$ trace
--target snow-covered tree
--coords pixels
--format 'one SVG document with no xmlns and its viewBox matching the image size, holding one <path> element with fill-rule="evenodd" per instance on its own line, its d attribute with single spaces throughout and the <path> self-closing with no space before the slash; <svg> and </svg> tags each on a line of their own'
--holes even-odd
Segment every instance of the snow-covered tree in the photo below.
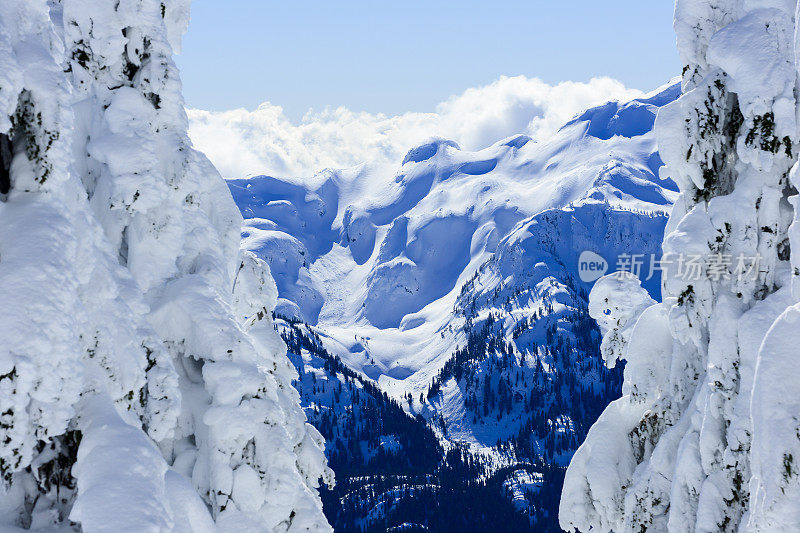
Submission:
<svg viewBox="0 0 800 533">
<path fill-rule="evenodd" d="M 800 527 L 800 383 L 798 376 L 800 330 L 800 226 L 797 209 L 798 170 L 790 172 L 797 158 L 798 128 L 796 33 L 797 0 L 676 0 L 675 22 L 679 51 L 685 63 L 682 98 L 660 111 L 656 126 L 665 173 L 679 184 L 682 193 L 672 212 L 664 240 L 663 303 L 633 308 L 639 288 L 602 279 L 591 293 L 593 315 L 605 330 L 604 346 L 613 346 L 615 354 L 627 360 L 623 397 L 606 409 L 573 459 L 567 472 L 560 510 L 562 528 L 586 531 L 799 531 Z"/>
<path fill-rule="evenodd" d="M 320 479 L 332 484 L 333 473 L 326 467 L 319 433 L 307 423 L 291 384 L 293 369 L 270 319 L 277 294 L 266 264 L 239 250 L 240 216 L 223 181 L 205 157 L 193 150 L 188 139 L 179 75 L 171 57 L 189 20 L 188 0 L 2 0 L 0 8 L 0 344 L 0 523 L 34 529 L 75 522 L 85 531 L 204 531 L 219 527 L 226 531 L 329 531 L 316 490 Z"/>
</svg>

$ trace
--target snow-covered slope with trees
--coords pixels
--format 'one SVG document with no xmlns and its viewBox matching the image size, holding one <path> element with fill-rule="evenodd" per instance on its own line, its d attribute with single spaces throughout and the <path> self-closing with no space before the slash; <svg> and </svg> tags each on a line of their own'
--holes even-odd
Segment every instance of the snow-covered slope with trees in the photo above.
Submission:
<svg viewBox="0 0 800 533">
<path fill-rule="evenodd" d="M 606 409 L 575 456 L 567 473 L 560 509 L 561 527 L 586 531 L 770 531 L 800 531 L 800 411 L 797 372 L 800 335 L 800 219 L 798 212 L 798 79 L 797 0 L 678 0 L 674 16 L 679 50 L 685 63 L 682 98 L 661 110 L 656 127 L 666 174 L 678 183 L 681 192 L 667 226 L 663 247 L 666 261 L 671 261 L 663 280 L 663 303 L 652 302 L 635 279 L 602 279 L 592 291 L 590 309 L 605 331 L 602 351 L 609 362 L 626 359 L 624 396 Z M 687 270 L 690 257 L 700 258 L 693 273 Z"/>
<path fill-rule="evenodd" d="M 652 129 L 657 111 L 680 94 L 675 83 L 632 102 L 612 102 L 587 111 L 565 125 L 552 139 L 538 143 L 523 136 L 510 137 L 476 153 L 461 150 L 453 142 L 437 138 L 410 150 L 399 166 L 364 165 L 346 170 L 328 170 L 307 179 L 256 177 L 227 181 L 245 219 L 243 246 L 268 262 L 279 288 L 278 315 L 301 376 L 297 384 L 307 411 L 329 440 L 327 453 L 342 471 L 340 501 L 364 494 L 355 506 L 326 506 L 329 518 L 347 531 L 414 524 L 435 529 L 437 517 L 458 515 L 465 523 L 452 526 L 463 531 L 482 531 L 493 519 L 515 521 L 517 516 L 492 497 L 498 493 L 527 515 L 522 524 L 553 529 L 563 468 L 604 406 L 619 395 L 621 370 L 607 370 L 599 354 L 600 335 L 588 312 L 588 284 L 578 276 L 578 258 L 586 249 L 605 257 L 613 270 L 621 254 L 658 255 L 668 212 L 677 194 L 674 182 L 657 177 L 661 163 Z M 435 430 L 447 452 L 424 478 L 415 477 L 414 458 L 422 458 L 430 447 L 413 444 L 399 424 L 390 431 L 365 422 L 374 411 L 365 411 L 359 381 L 335 369 L 341 364 L 374 384 L 409 413 L 409 427 L 420 420 Z M 369 460 L 381 453 L 393 467 L 379 472 Z M 658 273 L 645 283 L 655 297 L 659 297 Z M 314 342 L 298 342 L 299 330 Z M 495 509 L 488 511 L 480 504 L 491 501 Z"/>
<path fill-rule="evenodd" d="M 189 142 L 179 77 L 171 56 L 189 19 L 187 0 L 122 0 L 114 3 L 85 0 L 3 0 L 0 5 L 0 339 L 0 530 L 79 528 L 90 531 L 329 531 L 316 490 L 320 479 L 332 483 L 332 472 L 325 466 L 320 434 L 307 423 L 291 381 L 298 376 L 272 323 L 271 312 L 278 293 L 265 263 L 239 249 L 241 217 L 217 171 Z"/>
<path fill-rule="evenodd" d="M 564 225 L 584 225 L 584 234 L 573 242 L 568 234 L 553 246 L 552 254 L 576 275 L 577 257 L 586 246 L 611 256 L 615 252 L 639 250 L 640 242 L 629 242 L 627 235 L 610 244 L 594 231 L 605 229 L 600 212 L 665 217 L 674 198 L 673 183 L 655 176 L 661 163 L 651 131 L 657 109 L 677 96 L 678 86 L 671 86 L 646 98 L 622 104 L 614 102 L 591 110 L 564 126 L 555 137 L 539 144 L 523 136 L 509 138 L 479 152 L 460 151 L 454 142 L 438 139 L 410 150 L 399 167 L 365 165 L 345 170 L 328 170 L 308 179 L 257 177 L 227 181 L 245 218 L 244 245 L 269 263 L 279 288 L 278 313 L 320 327 L 324 342 L 352 368 L 359 369 L 398 397 L 412 385 L 421 393 L 443 362 L 441 355 L 464 339 L 454 332 L 454 307 L 463 287 L 492 256 L 508 255 L 524 241 L 533 218 L 552 210 L 566 210 Z"/>
</svg>

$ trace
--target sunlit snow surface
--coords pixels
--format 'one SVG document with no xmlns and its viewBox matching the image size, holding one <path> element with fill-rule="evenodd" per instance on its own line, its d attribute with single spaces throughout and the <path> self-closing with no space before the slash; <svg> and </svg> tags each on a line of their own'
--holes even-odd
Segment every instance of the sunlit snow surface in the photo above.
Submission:
<svg viewBox="0 0 800 533">
<path fill-rule="evenodd" d="M 602 254 L 614 268 L 618 253 L 658 253 L 660 234 L 675 196 L 676 185 L 657 176 L 661 163 L 651 131 L 657 109 L 679 96 L 679 86 L 672 84 L 641 99 L 623 104 L 613 102 L 587 111 L 563 127 L 553 138 L 537 144 L 524 136 L 510 137 L 478 152 L 463 151 L 452 141 L 437 139 L 409 151 L 401 165 L 393 166 L 364 165 L 344 170 L 326 170 L 310 178 L 253 177 L 227 181 L 244 217 L 243 246 L 268 261 L 281 294 L 276 312 L 314 324 L 327 349 L 341 357 L 346 364 L 373 379 L 392 396 L 399 397 L 410 391 L 417 398 L 458 344 L 464 342 L 463 319 L 453 311 L 463 287 L 490 258 L 494 262 L 469 289 L 477 299 L 514 284 L 512 278 L 532 275 L 546 267 L 546 272 L 565 272 L 577 279 L 577 258 L 584 249 Z M 452 407 L 438 406 L 455 425 L 448 428 L 466 440 L 485 440 L 470 427 L 458 426 L 460 400 L 452 398 Z M 656 277 L 645 285 L 658 297 Z M 443 402 L 459 391 L 444 390 Z M 412 410 L 423 408 L 415 400 Z"/>
<path fill-rule="evenodd" d="M 269 314 L 278 294 L 265 263 L 240 250 L 241 217 L 218 173 L 203 155 L 191 148 L 179 75 L 171 56 L 189 20 L 189 0 L 128 0 L 110 3 L 81 0 L 1 0 L 0 9 L 0 357 L 0 531 L 28 530 L 137 531 L 258 531 L 289 530 L 330 531 L 317 490 L 319 477 L 332 484 L 334 475 L 325 465 L 322 436 L 309 425 L 291 383 L 296 374 Z"/>
<path fill-rule="evenodd" d="M 558 517 L 563 530 L 594 531 L 703 531 L 800 532 L 800 481 L 796 463 L 799 454 L 797 363 L 798 301 L 800 297 L 800 216 L 797 192 L 800 185 L 798 110 L 798 3 L 794 0 L 723 2 L 712 0 L 677 0 L 674 26 L 683 65 L 683 96 L 659 112 L 656 131 L 666 174 L 675 180 L 681 191 L 666 227 L 663 250 L 667 262 L 688 254 L 726 257 L 757 256 L 758 268 L 746 275 L 727 265 L 718 277 L 710 260 L 697 275 L 687 277 L 675 266 L 664 273 L 662 303 L 651 305 L 637 288 L 599 281 L 589 297 L 595 319 L 604 311 L 619 318 L 616 324 L 603 320 L 605 354 L 626 359 L 622 397 L 607 407 L 575 454 L 565 476 Z"/>
</svg>

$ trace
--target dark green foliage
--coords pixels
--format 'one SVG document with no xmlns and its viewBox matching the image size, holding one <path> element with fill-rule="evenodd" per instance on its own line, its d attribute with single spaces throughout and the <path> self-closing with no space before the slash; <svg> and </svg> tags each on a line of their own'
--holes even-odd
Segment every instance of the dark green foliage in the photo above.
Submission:
<svg viewBox="0 0 800 533">
<path fill-rule="evenodd" d="M 783 459 L 784 472 L 783 477 L 787 482 L 795 473 L 793 462 L 793 456 L 790 452 L 789 454 L 784 454 Z"/>
<path fill-rule="evenodd" d="M 458 443 L 444 455 L 430 429 L 436 425 L 445 437 L 448 433 L 444 419 L 436 415 L 427 420 L 407 415 L 398 404 L 323 349 L 314 331 L 300 322 L 278 318 L 293 361 L 301 376 L 297 385 L 310 420 L 327 439 L 326 454 L 337 476 L 337 487 L 322 492 L 325 513 L 337 532 L 388 531 L 403 525 L 403 531 L 558 531 L 557 515 L 566 462 L 607 404 L 620 395 L 623 365 L 608 371 L 599 356 L 600 333 L 587 311 L 585 291 L 570 278 L 559 286 L 568 290 L 572 306 L 556 313 L 546 293 L 540 310 L 516 323 L 509 331 L 508 320 L 514 320 L 503 305 L 493 300 L 486 305 L 493 310 L 478 321 L 475 302 L 470 298 L 469 280 L 458 305 L 466 318 L 467 345 L 456 350 L 433 381 L 423 400 L 435 401 L 444 385 L 455 380 L 465 397 L 465 406 L 474 424 L 493 423 L 507 417 L 517 425 L 498 439 L 496 450 L 511 459 L 509 465 L 499 469 Z M 540 487 L 525 494 L 526 504 L 517 508 L 502 484 L 515 470 L 526 470 L 544 477 Z M 307 375 L 301 352 L 322 358 L 325 378 Z M 397 452 L 385 452 L 378 437 L 390 435 L 401 444 Z M 512 298 L 528 298 L 527 289 L 511 290 Z M 500 292 L 490 298 L 504 301 Z M 374 510 L 383 504 L 383 512 Z"/>
<path fill-rule="evenodd" d="M 77 461 L 77 453 L 83 434 L 77 430 L 71 430 L 47 443 L 40 441 L 37 446 L 37 454 L 42 455 L 48 447 L 53 457 L 50 461 L 37 466 L 37 479 L 39 480 L 40 488 L 45 494 L 53 490 L 57 493 L 67 490 L 74 490 L 76 486 L 76 480 L 71 474 L 71 468 Z"/>
<path fill-rule="evenodd" d="M 157 94 L 151 92 L 144 95 L 148 99 L 155 109 L 160 109 L 161 101 L 161 97 Z"/>
<path fill-rule="evenodd" d="M 677 300 L 678 305 L 681 306 L 694 303 L 694 290 L 693 285 L 688 285 L 686 289 L 680 294 Z"/>
<path fill-rule="evenodd" d="M 706 99 L 704 112 L 698 111 L 698 125 L 700 138 L 704 139 L 722 136 L 722 145 L 726 150 L 712 155 L 710 161 L 703 157 L 699 157 L 698 163 L 702 171 L 704 180 L 703 187 L 695 191 L 694 202 L 707 201 L 714 197 L 730 194 L 734 186 L 734 175 L 731 158 L 727 157 L 727 152 L 734 151 L 744 119 L 738 102 L 738 98 L 735 94 L 726 92 L 726 86 L 722 80 L 716 79 L 713 88 L 709 87 Z M 697 148 L 693 144 L 687 154 L 687 162 Z M 714 88 L 722 94 L 715 96 Z"/>
<path fill-rule="evenodd" d="M 0 194 L 6 194 L 10 191 L 11 187 L 10 169 L 13 153 L 11 140 L 9 136 L 4 134 L 0 134 Z"/>
<path fill-rule="evenodd" d="M 14 154 L 11 142 L 11 136 L 0 134 L 0 194 L 7 194 L 11 189 L 11 160 Z"/>
<path fill-rule="evenodd" d="M 89 64 L 91 60 L 91 50 L 82 39 L 76 43 L 72 52 L 72 59 L 78 63 L 83 69 L 88 69 Z"/>
<path fill-rule="evenodd" d="M 59 137 L 59 132 L 47 130 L 44 126 L 42 114 L 37 109 L 31 93 L 27 91 L 23 91 L 20 96 L 17 110 L 11 121 L 14 129 L 13 139 L 15 143 L 18 141 L 23 143 L 28 158 L 37 170 L 36 180 L 39 184 L 44 184 L 52 171 L 52 166 L 45 155 Z"/>
<path fill-rule="evenodd" d="M 749 130 L 745 139 L 746 144 L 753 146 L 758 140 L 758 145 L 761 150 L 777 154 L 783 147 L 788 157 L 792 157 L 792 143 L 790 137 L 785 137 L 781 139 L 774 135 L 775 127 L 775 122 L 774 113 L 769 112 L 763 115 L 756 116 L 753 121 L 753 127 Z"/>
<path fill-rule="evenodd" d="M 466 533 L 491 531 L 510 532 L 542 531 L 520 512 L 504 494 L 503 481 L 511 469 L 502 469 L 484 479 L 481 477 L 484 470 L 472 455 L 462 448 L 455 448 L 449 452 L 436 472 L 429 476 L 403 479 L 401 484 L 392 479 L 374 479 L 370 485 L 365 484 L 348 494 L 343 511 L 334 525 L 336 532 L 385 532 L 405 524 L 409 529 L 403 531 L 425 531 Z M 356 520 L 341 520 L 346 516 L 356 517 L 365 514 L 377 499 L 381 499 L 389 512 L 382 516 L 378 516 L 365 527 L 360 526 Z"/>
<path fill-rule="evenodd" d="M 314 333 L 295 322 L 289 323 L 282 336 L 287 344 L 290 358 L 298 369 L 303 370 L 297 356 L 304 350 L 322 359 L 324 372 L 330 378 L 324 383 L 312 383 L 309 391 L 307 380 L 295 383 L 305 407 L 307 399 L 312 399 L 319 408 L 306 410 L 310 421 L 326 438 L 326 454 L 330 465 L 338 476 L 357 476 L 369 474 L 418 473 L 430 472 L 441 458 L 442 450 L 434 433 L 422 418 L 409 416 L 399 404 L 369 381 L 345 366 L 337 356 L 328 353 L 321 345 Z M 391 453 L 381 446 L 380 436 L 392 436 L 398 441 L 402 453 Z M 314 394 L 318 387 L 331 395 Z M 370 457 L 363 454 L 365 449 L 375 455 Z"/>
<path fill-rule="evenodd" d="M 11 444 L 12 440 L 8 433 L 13 429 L 13 421 L 14 413 L 13 408 L 9 408 L 0 413 L 0 436 L 3 446 L 7 446 Z M 9 464 L 5 459 L 0 459 L 0 472 L 5 483 L 10 483 L 13 472 L 20 466 L 20 462 L 22 458 L 18 448 L 14 448 L 11 453 L 16 459 L 15 464 Z M 8 390 L 15 391 L 17 384 L 17 370 L 15 366 L 11 371 L 0 376 L 0 387 Z"/>
</svg>

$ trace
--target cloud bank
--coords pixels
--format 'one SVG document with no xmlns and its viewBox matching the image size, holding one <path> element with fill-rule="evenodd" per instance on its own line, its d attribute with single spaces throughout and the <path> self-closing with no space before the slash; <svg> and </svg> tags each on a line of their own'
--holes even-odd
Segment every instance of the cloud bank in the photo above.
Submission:
<svg viewBox="0 0 800 533">
<path fill-rule="evenodd" d="M 298 125 L 288 119 L 280 106 L 266 103 L 253 111 L 242 109 L 218 112 L 189 109 L 190 135 L 195 145 L 208 156 L 225 177 L 231 178 L 254 174 L 267 174 L 277 176 L 309 176 L 327 167 L 346 168 L 365 162 L 398 163 L 409 149 L 435 135 L 454 140 L 467 150 L 481 149 L 511 135 L 524 133 L 535 139 L 544 139 L 582 110 L 609 100 L 626 100 L 642 96 L 642 91 L 626 88 L 621 82 L 608 78 L 595 78 L 587 83 L 571 82 L 548 85 L 537 78 L 503 77 L 488 85 L 470 89 L 439 104 L 433 113 L 411 112 L 393 116 L 352 111 L 342 107 L 307 113 Z"/>
</svg>

